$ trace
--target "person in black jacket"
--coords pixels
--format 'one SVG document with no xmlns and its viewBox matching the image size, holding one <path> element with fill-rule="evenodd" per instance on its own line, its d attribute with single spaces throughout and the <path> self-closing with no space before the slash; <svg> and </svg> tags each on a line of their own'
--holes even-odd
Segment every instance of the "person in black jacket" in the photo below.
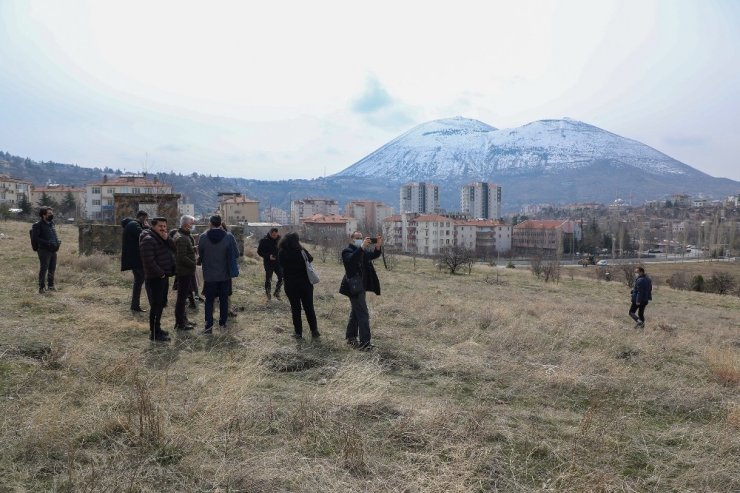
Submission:
<svg viewBox="0 0 740 493">
<path fill-rule="evenodd" d="M 265 281 L 264 285 L 266 295 L 268 302 L 271 298 L 271 280 L 274 271 L 277 277 L 277 284 L 273 295 L 279 300 L 280 291 L 283 281 L 283 273 L 278 258 L 278 246 L 280 239 L 278 228 L 272 228 L 259 242 L 257 252 L 259 256 L 263 258 L 263 262 L 265 273 Z"/>
<path fill-rule="evenodd" d="M 132 312 L 146 312 L 140 305 L 140 301 L 141 289 L 145 279 L 140 254 L 139 241 L 142 231 L 149 228 L 148 219 L 148 214 L 144 211 L 139 211 L 136 215 L 136 219 L 128 218 L 124 218 L 121 223 L 123 227 L 122 238 L 121 265 L 121 271 L 131 270 L 133 274 L 133 280 L 131 301 L 130 308 Z M 146 288 L 147 296 L 151 306 L 151 294 L 149 288 Z"/>
<path fill-rule="evenodd" d="M 313 286 L 309 280 L 306 268 L 306 261 L 312 262 L 313 258 L 300 243 L 298 233 L 288 233 L 280 242 L 276 257 L 283 272 L 285 283 L 285 291 L 291 306 L 292 319 L 294 327 L 294 338 L 301 339 L 302 333 L 301 304 L 306 314 L 312 337 L 317 338 L 321 336 L 318 330 L 317 320 L 313 304 Z"/>
<path fill-rule="evenodd" d="M 55 282 L 55 273 L 57 261 L 57 255 L 61 242 L 57 234 L 53 220 L 53 209 L 50 207 L 42 206 L 39 210 L 39 214 L 40 220 L 32 225 L 33 244 L 37 245 L 37 252 L 40 265 L 38 277 L 39 294 L 44 294 L 47 285 L 49 291 L 56 291 Z"/>
<path fill-rule="evenodd" d="M 652 297 L 652 280 L 647 276 L 643 267 L 636 267 L 634 271 L 635 280 L 633 288 L 631 292 L 631 304 L 629 312 L 629 316 L 636 322 L 635 328 L 644 328 L 645 320 L 644 313 L 645 309 Z"/>
<path fill-rule="evenodd" d="M 345 270 L 345 277 L 340 288 L 340 293 L 350 297 L 351 311 L 346 331 L 346 343 L 368 352 L 374 348 L 371 342 L 371 335 L 369 321 L 369 312 L 366 300 L 366 290 L 380 295 L 380 284 L 372 262 L 382 254 L 383 237 L 379 235 L 374 240 L 369 237 L 363 238 L 361 231 L 356 231 L 350 236 L 351 242 L 342 252 L 342 258 Z M 346 279 L 355 277 L 361 276 L 364 289 L 359 293 L 352 296 Z"/>
<path fill-rule="evenodd" d="M 174 242 L 168 236 L 166 219 L 162 217 L 156 217 L 151 220 L 151 228 L 143 231 L 140 238 L 140 252 L 145 278 L 145 282 L 151 293 L 149 321 L 150 325 L 150 340 L 161 342 L 169 341 L 168 333 L 161 329 L 161 318 L 166 302 L 168 290 L 168 278 L 175 274 Z"/>
</svg>

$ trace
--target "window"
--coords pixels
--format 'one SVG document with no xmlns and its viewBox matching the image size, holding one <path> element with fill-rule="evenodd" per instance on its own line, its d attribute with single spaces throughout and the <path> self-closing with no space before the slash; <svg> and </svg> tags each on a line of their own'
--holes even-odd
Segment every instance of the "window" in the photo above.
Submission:
<svg viewBox="0 0 740 493">
<path fill-rule="evenodd" d="M 106 205 L 110 206 L 113 205 L 113 200 L 111 199 L 106 199 Z"/>
<path fill-rule="evenodd" d="M 140 190 L 142 190 L 138 187 L 134 187 L 131 189 L 131 193 L 135 194 L 139 194 L 141 193 Z"/>
<path fill-rule="evenodd" d="M 115 192 L 115 188 L 108 188 L 107 191 L 108 194 L 114 194 Z"/>
<path fill-rule="evenodd" d="M 92 187 L 92 194 L 101 194 L 101 188 L 99 187 Z"/>
<path fill-rule="evenodd" d="M 102 200 L 96 199 L 92 201 L 92 205 L 95 206 L 99 206 L 101 205 L 101 201 Z"/>
</svg>

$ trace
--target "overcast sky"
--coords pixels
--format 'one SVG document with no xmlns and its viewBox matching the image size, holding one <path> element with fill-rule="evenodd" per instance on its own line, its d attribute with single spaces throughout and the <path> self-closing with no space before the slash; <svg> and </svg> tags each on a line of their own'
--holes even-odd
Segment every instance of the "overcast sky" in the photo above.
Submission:
<svg viewBox="0 0 740 493">
<path fill-rule="evenodd" d="M 461 115 L 501 128 L 515 127 L 538 119 L 572 117 L 640 141 L 709 174 L 740 180 L 740 55 L 740 1 L 489 1 L 252 1 L 63 0 L 0 0 L 0 150 L 36 159 L 132 170 L 197 172 L 262 179 L 311 178 L 340 171 L 413 126 L 429 120 Z"/>
</svg>

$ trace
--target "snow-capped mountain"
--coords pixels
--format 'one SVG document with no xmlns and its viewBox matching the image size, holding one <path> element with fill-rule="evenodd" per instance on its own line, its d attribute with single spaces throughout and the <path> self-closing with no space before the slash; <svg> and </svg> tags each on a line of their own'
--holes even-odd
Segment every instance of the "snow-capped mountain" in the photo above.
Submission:
<svg viewBox="0 0 740 493">
<path fill-rule="evenodd" d="M 565 172 L 607 163 L 616 169 L 639 171 L 653 175 L 684 177 L 706 175 L 640 142 L 622 137 L 594 126 L 571 119 L 537 121 L 512 129 L 497 129 L 477 120 L 456 117 L 428 122 L 415 127 L 336 175 L 346 176 L 395 178 L 399 181 L 481 179 L 494 180 L 503 176 Z"/>
</svg>

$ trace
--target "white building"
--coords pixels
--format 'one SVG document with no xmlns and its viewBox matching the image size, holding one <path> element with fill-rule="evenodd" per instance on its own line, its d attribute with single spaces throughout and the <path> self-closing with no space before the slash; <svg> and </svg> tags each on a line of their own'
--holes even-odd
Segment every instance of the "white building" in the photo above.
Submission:
<svg viewBox="0 0 740 493">
<path fill-rule="evenodd" d="M 30 181 L 15 179 L 7 175 L 0 175 L 0 203 L 5 203 L 10 204 L 11 207 L 18 204 L 21 198 L 25 196 L 26 200 L 31 201 L 30 193 L 32 184 Z"/>
<path fill-rule="evenodd" d="M 512 227 L 499 221 L 489 220 L 471 220 L 467 221 L 455 221 L 455 241 L 456 245 L 475 252 L 481 253 L 500 252 L 508 252 L 511 248 Z"/>
<path fill-rule="evenodd" d="M 271 223 L 275 223 L 283 225 L 289 223 L 289 216 L 288 212 L 282 209 L 275 207 L 270 207 L 263 210 L 261 214 L 261 217 L 263 221 Z"/>
<path fill-rule="evenodd" d="M 409 222 L 415 224 L 415 235 L 416 253 L 424 255 L 437 255 L 443 248 L 455 245 L 455 234 L 454 219 L 436 214 L 420 215 Z"/>
<path fill-rule="evenodd" d="M 290 218 L 292 224 L 300 224 L 301 220 L 318 214 L 325 215 L 339 215 L 339 207 L 337 201 L 333 199 L 319 198 L 308 198 L 304 199 L 291 201 L 291 214 Z"/>
<path fill-rule="evenodd" d="M 413 182 L 401 186 L 400 191 L 400 213 L 417 213 L 428 214 L 437 213 L 439 210 L 439 187 L 433 184 L 421 182 L 419 183 Z"/>
<path fill-rule="evenodd" d="M 104 180 L 100 182 L 86 184 L 85 203 L 85 211 L 87 219 L 99 220 L 112 219 L 114 212 L 114 194 L 171 194 L 173 189 L 170 185 L 149 180 L 140 175 L 123 175 L 119 177 Z"/>
<path fill-rule="evenodd" d="M 369 200 L 358 200 L 349 202 L 345 205 L 344 212 L 344 216 L 355 218 L 360 226 L 369 230 L 377 231 L 381 230 L 384 219 L 393 215 L 393 208 L 381 202 Z"/>
<path fill-rule="evenodd" d="M 181 217 L 182 216 L 187 215 L 195 217 L 195 213 L 194 204 L 190 203 L 184 203 L 180 202 L 179 204 L 178 202 L 178 211 Z"/>
<path fill-rule="evenodd" d="M 501 187 L 493 183 L 481 182 L 476 182 L 461 187 L 461 211 L 472 218 L 481 219 L 496 219 L 501 217 L 501 203 L 502 191 Z"/>
</svg>

